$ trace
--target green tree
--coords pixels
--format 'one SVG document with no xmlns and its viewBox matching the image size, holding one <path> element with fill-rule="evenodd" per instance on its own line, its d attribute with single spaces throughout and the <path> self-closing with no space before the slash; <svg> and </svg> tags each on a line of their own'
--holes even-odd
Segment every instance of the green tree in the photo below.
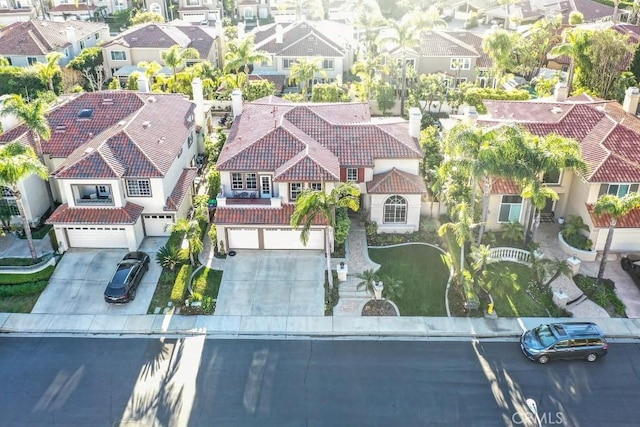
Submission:
<svg viewBox="0 0 640 427">
<path fill-rule="evenodd" d="M 102 49 L 99 45 L 94 47 L 88 47 L 82 50 L 79 55 L 74 58 L 67 64 L 67 68 L 75 70 L 81 74 L 85 81 L 83 86 L 88 90 L 97 91 L 102 89 L 101 83 L 105 80 Z"/>
<path fill-rule="evenodd" d="M 607 260 L 611 246 L 615 229 L 618 221 L 622 219 L 635 209 L 640 208 L 640 193 L 630 193 L 623 197 L 619 197 L 615 195 L 607 194 L 601 196 L 597 201 L 593 209 L 594 214 L 598 217 L 608 218 L 609 222 L 609 226 L 601 261 L 596 282 L 596 286 L 600 285 L 605 271 Z"/>
<path fill-rule="evenodd" d="M 167 66 L 172 69 L 174 84 L 176 80 L 176 73 L 177 69 L 182 67 L 186 64 L 187 60 L 194 59 L 198 59 L 199 55 L 198 51 L 194 48 L 183 48 L 178 45 L 172 45 L 168 50 L 161 52 L 161 57 Z"/>
<path fill-rule="evenodd" d="M 306 97 L 308 91 L 307 86 L 312 92 L 314 77 L 319 74 L 326 78 L 327 78 L 327 73 L 322 67 L 322 57 L 317 57 L 315 58 L 300 58 L 293 64 L 290 71 L 289 82 L 295 82 L 299 87 L 301 84 L 301 93 Z"/>
<path fill-rule="evenodd" d="M 251 72 L 254 63 L 262 62 L 271 63 L 271 57 L 267 52 L 256 50 L 255 48 L 253 35 L 249 35 L 241 40 L 231 40 L 228 44 L 228 50 L 225 56 L 224 72 L 227 74 L 232 74 L 237 76 L 237 87 L 241 87 L 239 76 L 243 73 L 246 78 Z M 245 81 L 245 92 L 248 84 L 248 78 Z"/>
<path fill-rule="evenodd" d="M 544 18 L 535 22 L 531 27 L 527 36 L 520 35 L 514 36 L 514 45 L 516 61 L 515 71 L 520 72 L 528 81 L 537 76 L 540 69 L 544 66 L 547 61 L 547 56 L 554 44 L 560 41 L 556 35 L 558 29 L 562 23 L 561 19 L 551 18 Z M 563 15 L 557 15 L 561 18 Z"/>
<path fill-rule="evenodd" d="M 569 57 L 570 61 L 567 77 L 567 85 L 570 93 L 572 93 L 576 63 L 578 57 L 582 57 L 588 43 L 584 32 L 576 30 L 565 30 L 563 33 L 563 38 L 562 42 L 558 44 L 551 49 L 550 54 L 559 57 L 565 56 Z"/>
<path fill-rule="evenodd" d="M 359 203 L 360 189 L 353 183 L 340 183 L 329 192 L 322 190 L 315 190 L 307 189 L 297 196 L 295 209 L 291 217 L 291 226 L 296 230 L 301 227 L 301 241 L 305 246 L 308 242 L 310 231 L 316 219 L 321 219 L 325 221 L 328 228 L 325 233 L 325 242 L 327 266 L 329 285 L 330 289 L 333 289 L 333 281 L 331 265 L 331 250 L 329 238 L 329 234 L 336 225 L 336 208 L 342 207 L 357 211 L 359 208 Z"/>
<path fill-rule="evenodd" d="M 407 57 L 408 51 L 418 46 L 420 42 L 419 34 L 415 27 L 410 21 L 410 17 L 406 16 L 400 21 L 388 21 L 391 34 L 385 41 L 390 43 L 394 47 L 399 50 L 400 55 L 401 77 L 400 107 L 401 115 L 405 115 L 405 102 L 407 82 L 406 80 L 407 66 Z"/>
<path fill-rule="evenodd" d="M 34 245 L 29 222 L 26 216 L 21 193 L 18 186 L 21 181 L 34 174 L 44 180 L 48 180 L 49 171 L 40 161 L 31 147 L 28 147 L 18 142 L 12 142 L 0 148 L 0 185 L 7 187 L 12 191 L 22 222 L 23 228 L 28 244 L 32 259 L 37 260 L 38 256 Z"/>
<path fill-rule="evenodd" d="M 59 63 L 63 55 L 59 52 L 50 52 L 45 57 L 47 61 L 46 64 L 38 62 L 34 66 L 43 82 L 48 85 L 50 91 L 55 92 L 54 83 L 54 77 L 61 72 L 60 68 Z"/>
<path fill-rule="evenodd" d="M 188 245 L 188 251 L 190 263 L 192 266 L 196 266 L 196 257 L 203 249 L 203 244 L 201 238 L 202 231 L 200 225 L 197 220 L 190 220 L 186 218 L 179 218 L 171 228 L 172 232 L 182 233 L 187 241 Z"/>
<path fill-rule="evenodd" d="M 456 207 L 452 213 L 457 222 L 449 222 L 442 225 L 438 231 L 439 236 L 444 236 L 447 232 L 451 231 L 454 235 L 456 242 L 460 248 L 460 255 L 458 275 L 464 274 L 465 266 L 465 245 L 473 239 L 473 227 L 474 229 L 473 219 L 469 204 L 465 202 L 463 202 Z"/>
<path fill-rule="evenodd" d="M 571 11 L 569 15 L 569 19 L 568 21 L 570 25 L 578 25 L 584 23 L 584 15 L 578 11 Z"/>
<path fill-rule="evenodd" d="M 492 68 L 494 80 L 494 87 L 498 86 L 507 70 L 512 70 L 515 66 L 514 58 L 513 54 L 514 50 L 514 36 L 506 30 L 499 29 L 491 32 L 482 40 L 482 48 L 492 60 Z"/>
<path fill-rule="evenodd" d="M 257 81 L 250 81 L 248 86 L 248 90 L 244 96 L 247 101 L 251 101 L 265 97 L 270 96 L 275 94 L 275 85 L 273 82 L 266 80 L 259 80 Z"/>
<path fill-rule="evenodd" d="M 376 93 L 376 99 L 378 107 L 382 115 L 386 115 L 386 112 L 392 109 L 395 105 L 395 89 L 389 83 L 385 82 L 380 82 L 377 86 L 375 91 Z"/>
<path fill-rule="evenodd" d="M 130 25 L 133 26 L 145 23 L 164 23 L 165 21 L 164 17 L 157 13 L 146 11 L 138 10 L 135 14 L 130 20 Z"/>
<path fill-rule="evenodd" d="M 361 273 L 356 274 L 355 277 L 361 280 L 357 285 L 357 289 L 364 288 L 369 294 L 373 296 L 374 300 L 377 300 L 376 295 L 374 289 L 375 283 L 380 280 L 375 270 L 371 269 L 367 269 Z"/>
</svg>

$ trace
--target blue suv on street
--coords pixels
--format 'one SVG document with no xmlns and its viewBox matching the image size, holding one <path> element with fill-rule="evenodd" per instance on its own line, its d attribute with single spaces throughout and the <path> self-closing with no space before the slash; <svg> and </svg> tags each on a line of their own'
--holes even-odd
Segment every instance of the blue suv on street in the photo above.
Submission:
<svg viewBox="0 0 640 427">
<path fill-rule="evenodd" d="M 608 344 L 604 338 L 601 330 L 595 323 L 585 322 L 571 322 L 567 323 L 560 323 L 544 324 L 523 333 L 520 340 L 520 346 L 524 355 L 531 360 L 543 364 L 555 359 L 582 359 L 593 362 L 607 354 Z"/>
</svg>

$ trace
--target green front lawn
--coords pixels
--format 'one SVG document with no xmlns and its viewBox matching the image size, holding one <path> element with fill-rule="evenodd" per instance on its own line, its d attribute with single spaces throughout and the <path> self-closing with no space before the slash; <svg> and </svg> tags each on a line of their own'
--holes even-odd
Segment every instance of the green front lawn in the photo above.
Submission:
<svg viewBox="0 0 640 427">
<path fill-rule="evenodd" d="M 162 272 L 154 294 L 148 309 L 148 314 L 153 314 L 156 307 L 162 308 L 167 307 L 168 302 L 171 301 L 171 296 L 174 286 L 181 285 L 176 283 L 180 267 L 176 267 L 175 271 L 171 271 L 165 268 Z M 214 270 L 205 267 L 198 272 L 192 285 L 193 291 L 200 294 L 203 298 L 208 297 L 216 299 L 218 294 L 219 289 L 222 276 L 222 271 Z"/>
<path fill-rule="evenodd" d="M 0 274 L 0 312 L 11 313 L 30 313 L 38 299 L 41 293 L 46 287 L 47 283 L 55 268 L 53 265 L 39 272 L 31 274 Z"/>
<path fill-rule="evenodd" d="M 494 308 L 499 317 L 546 317 L 548 314 L 544 307 L 532 299 L 526 291 L 526 289 L 531 279 L 531 269 L 527 266 L 522 264 L 511 262 L 500 262 L 500 269 L 508 274 L 513 274 L 515 278 L 511 283 L 507 285 L 503 283 L 501 286 L 492 286 L 488 289 L 494 301 Z"/>
<path fill-rule="evenodd" d="M 402 316 L 428 316 L 439 317 L 447 315 L 445 305 L 445 294 L 449 271 L 442 260 L 440 251 L 432 247 L 424 245 L 409 245 L 400 247 L 382 248 L 369 248 L 369 255 L 372 260 L 381 265 L 378 275 L 390 277 L 402 281 L 404 289 L 402 296 L 394 301 L 397 305 Z"/>
</svg>

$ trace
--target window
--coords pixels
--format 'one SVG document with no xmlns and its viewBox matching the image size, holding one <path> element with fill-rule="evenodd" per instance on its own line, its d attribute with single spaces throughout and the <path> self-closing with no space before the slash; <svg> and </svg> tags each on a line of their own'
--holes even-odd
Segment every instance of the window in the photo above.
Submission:
<svg viewBox="0 0 640 427">
<path fill-rule="evenodd" d="M 346 175 L 348 183 L 349 182 L 357 182 L 358 180 L 358 169 L 356 168 L 347 168 L 347 175 Z"/>
<path fill-rule="evenodd" d="M 186 3 L 187 6 L 199 6 L 199 0 L 187 0 Z"/>
<path fill-rule="evenodd" d="M 313 182 L 309 184 L 309 188 L 312 190 L 317 191 L 321 191 L 322 189 L 322 183 L 320 182 Z"/>
<path fill-rule="evenodd" d="M 232 173 L 232 189 L 243 189 L 243 183 L 242 174 L 240 173 Z"/>
<path fill-rule="evenodd" d="M 450 69 L 453 70 L 470 70 L 471 66 L 471 62 L 470 58 L 451 58 L 450 63 Z"/>
<path fill-rule="evenodd" d="M 257 189 L 257 174 L 255 173 L 248 173 L 245 175 L 246 181 L 246 188 L 249 189 Z"/>
<path fill-rule="evenodd" d="M 302 189 L 302 183 L 291 183 L 290 186 L 290 200 L 292 201 L 296 200 L 299 194 L 301 193 Z"/>
<path fill-rule="evenodd" d="M 162 14 L 161 6 L 157 3 L 151 3 L 149 7 L 149 10 L 154 13 L 161 14 Z"/>
<path fill-rule="evenodd" d="M 124 61 L 127 59 L 126 56 L 126 52 L 124 51 L 111 51 L 111 59 L 115 61 Z"/>
<path fill-rule="evenodd" d="M 561 182 L 561 170 L 558 169 L 553 171 L 545 172 L 543 176 L 543 183 L 559 185 Z"/>
<path fill-rule="evenodd" d="M 86 45 L 84 40 L 83 40 L 79 42 L 80 47 L 81 51 L 83 49 L 85 49 Z"/>
<path fill-rule="evenodd" d="M 296 59 L 288 58 L 284 58 L 283 61 L 283 69 L 291 69 L 292 65 L 296 62 Z"/>
<path fill-rule="evenodd" d="M 248 20 L 252 20 L 254 15 L 253 14 L 253 10 L 249 8 L 245 8 L 244 11 L 244 19 Z"/>
<path fill-rule="evenodd" d="M 415 68 L 416 62 L 417 61 L 413 58 L 406 58 L 405 61 L 406 66 L 410 66 L 414 68 Z M 398 67 L 401 67 L 402 65 L 402 59 L 397 59 L 396 62 Z"/>
<path fill-rule="evenodd" d="M 397 195 L 395 195 L 388 198 L 385 203 L 384 208 L 384 214 L 383 223 L 406 223 L 407 203 L 406 199 Z"/>
<path fill-rule="evenodd" d="M 615 195 L 619 197 L 623 197 L 627 195 L 630 191 L 631 184 L 609 184 L 608 186 L 607 193 L 605 194 L 610 194 Z"/>
<path fill-rule="evenodd" d="M 143 179 L 131 179 L 126 181 L 127 191 L 129 196 L 150 197 L 151 195 L 150 183 L 149 180 Z"/>
<path fill-rule="evenodd" d="M 188 147 L 191 147 L 193 143 L 194 140 L 193 133 L 190 133 L 188 137 L 187 144 L 188 142 Z"/>
<path fill-rule="evenodd" d="M 323 62 L 322 68 L 326 70 L 333 70 L 334 68 L 334 60 L 332 59 L 324 59 Z"/>
<path fill-rule="evenodd" d="M 7 213 L 10 213 L 8 214 L 14 216 L 16 215 L 20 215 L 15 199 L 0 199 L 0 207 L 5 208 L 7 209 Z"/>
<path fill-rule="evenodd" d="M 503 195 L 499 213 L 499 217 L 498 222 L 517 222 L 520 220 L 520 216 L 522 205 L 522 198 L 517 195 Z"/>
<path fill-rule="evenodd" d="M 28 66 L 29 65 L 33 65 L 38 62 L 36 57 L 27 57 Z"/>
<path fill-rule="evenodd" d="M 95 33 L 94 36 L 95 40 L 99 40 L 100 39 L 100 35 L 99 33 Z"/>
</svg>

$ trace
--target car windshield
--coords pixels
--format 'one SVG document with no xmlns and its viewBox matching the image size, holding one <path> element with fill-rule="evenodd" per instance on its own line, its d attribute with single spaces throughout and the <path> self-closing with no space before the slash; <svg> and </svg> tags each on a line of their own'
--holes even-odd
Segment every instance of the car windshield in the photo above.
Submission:
<svg viewBox="0 0 640 427">
<path fill-rule="evenodd" d="M 118 266 L 117 270 L 112 278 L 110 283 L 110 287 L 115 288 L 119 288 L 124 287 L 128 276 L 132 270 L 135 262 L 131 262 L 123 261 Z"/>
<path fill-rule="evenodd" d="M 542 325 L 534 329 L 534 333 L 536 337 L 542 346 L 546 348 L 552 345 L 556 342 L 556 338 L 548 325 Z"/>
</svg>

